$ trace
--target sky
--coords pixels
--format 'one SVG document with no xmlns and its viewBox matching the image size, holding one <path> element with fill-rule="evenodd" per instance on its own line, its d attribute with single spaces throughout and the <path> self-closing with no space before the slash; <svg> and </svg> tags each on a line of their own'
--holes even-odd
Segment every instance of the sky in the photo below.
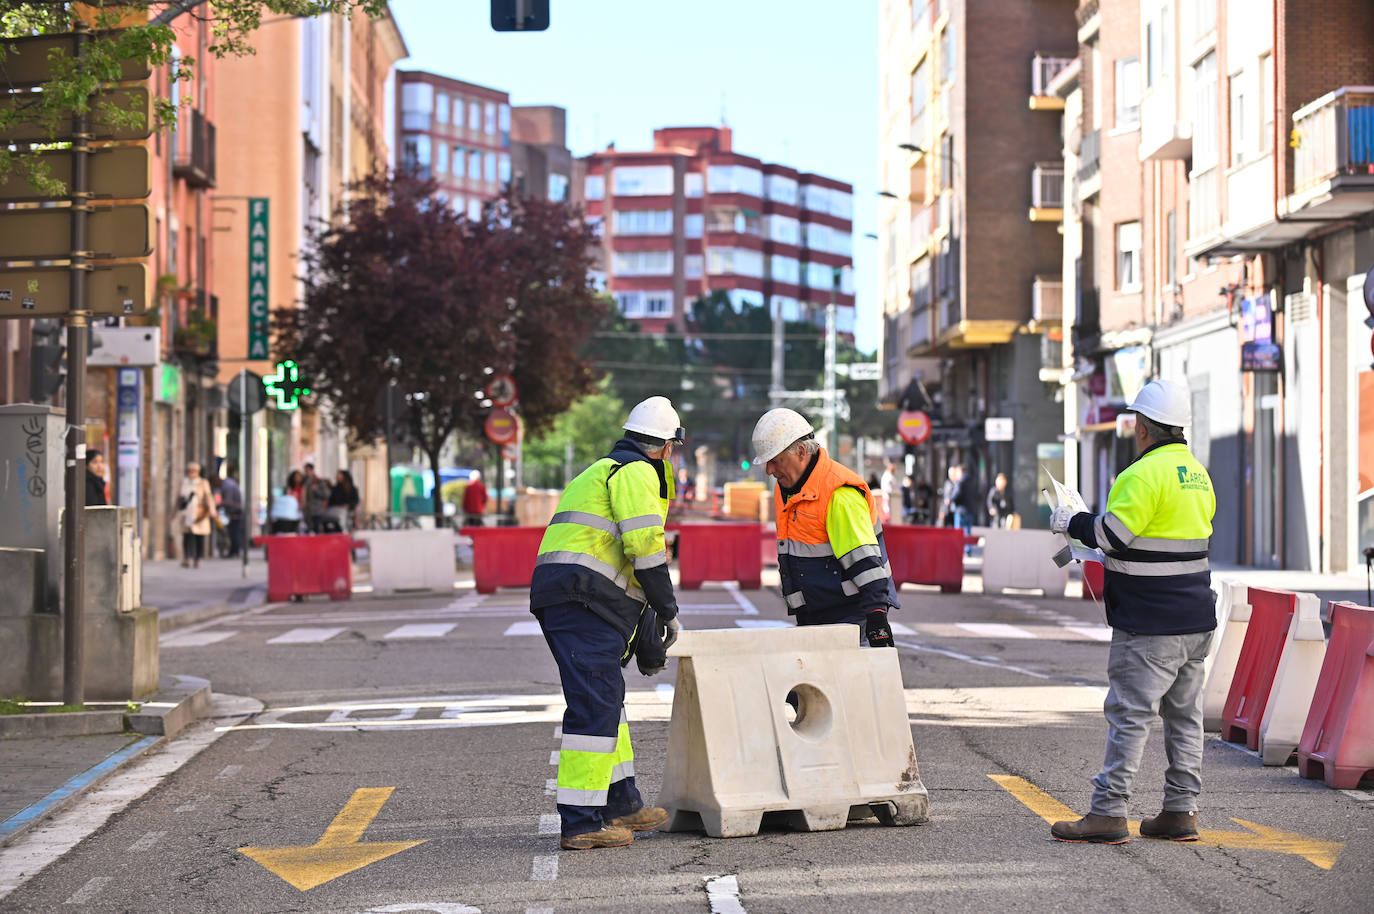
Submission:
<svg viewBox="0 0 1374 914">
<path fill-rule="evenodd" d="M 728 124 L 732 129 L 734 148 L 740 153 L 847 181 L 854 186 L 854 255 L 857 302 L 856 341 L 863 351 L 876 350 L 881 336 L 881 311 L 877 293 L 877 243 L 864 234 L 877 231 L 878 0 L 843 3 L 815 0 L 551 0 L 551 27 L 543 33 L 497 33 L 490 29 L 488 0 L 392 0 L 391 7 L 411 55 L 397 67 L 424 70 L 508 91 L 513 105 L 555 104 L 568 110 L 568 144 L 574 155 L 586 155 L 614 142 L 620 150 L 649 149 L 657 126 Z"/>
</svg>

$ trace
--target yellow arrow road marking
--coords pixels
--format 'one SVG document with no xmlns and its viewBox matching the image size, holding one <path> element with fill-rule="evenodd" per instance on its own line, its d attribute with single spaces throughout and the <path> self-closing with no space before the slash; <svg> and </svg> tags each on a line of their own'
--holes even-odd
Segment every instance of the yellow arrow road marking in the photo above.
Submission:
<svg viewBox="0 0 1374 914">
<path fill-rule="evenodd" d="M 427 840 L 360 843 L 363 833 L 380 811 L 395 787 L 357 789 L 315 844 L 307 846 L 265 847 L 241 847 L 241 852 L 301 891 L 307 891 L 341 876 L 423 843 Z"/>
<path fill-rule="evenodd" d="M 1344 847 L 1343 843 L 1327 841 L 1266 826 L 1233 817 L 1232 821 L 1249 830 L 1244 832 L 1199 828 L 1199 841 L 1193 844 L 1264 851 L 1297 855 L 1323 869 L 1331 869 Z M 1078 814 L 1033 784 L 1019 777 L 1006 775 L 988 775 L 997 783 L 1033 812 L 1050 824 L 1056 821 L 1078 819 Z M 1139 821 L 1130 821 L 1129 826 L 1135 834 L 1139 835 Z"/>
</svg>

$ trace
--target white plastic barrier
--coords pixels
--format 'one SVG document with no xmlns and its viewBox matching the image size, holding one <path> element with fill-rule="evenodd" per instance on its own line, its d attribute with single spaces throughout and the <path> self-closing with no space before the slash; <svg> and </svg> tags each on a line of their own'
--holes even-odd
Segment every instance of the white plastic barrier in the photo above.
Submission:
<svg viewBox="0 0 1374 914">
<path fill-rule="evenodd" d="M 989 528 L 984 532 L 982 581 L 984 593 L 1000 593 L 1009 588 L 1042 590 L 1045 596 L 1063 597 L 1068 580 L 1068 569 L 1056 566 L 1052 558 L 1063 546 L 1062 537 L 1047 530 Z"/>
<path fill-rule="evenodd" d="M 1326 650 L 1325 634 L 1320 615 L 1320 600 L 1311 593 L 1298 593 L 1296 605 L 1260 727 L 1259 749 L 1263 765 L 1281 766 L 1287 764 L 1299 745 L 1315 692 Z"/>
<path fill-rule="evenodd" d="M 418 590 L 434 590 L 446 593 L 452 591 L 455 578 L 455 538 L 451 529 L 437 530 L 370 530 L 357 532 L 354 537 L 367 541 L 370 556 L 372 585 L 375 593 Z"/>
<path fill-rule="evenodd" d="M 793 828 L 816 831 L 844 828 L 850 815 L 876 816 L 886 825 L 918 824 L 928 818 L 928 796 L 919 774 L 896 651 L 860 647 L 857 625 L 828 625 L 777 629 L 684 631 L 669 653 L 679 659 L 662 793 L 659 802 L 671 815 L 668 830 L 705 830 L 712 838 L 756 835 L 765 812 L 786 812 Z M 798 709 L 792 720 L 788 694 L 795 694 Z"/>
<path fill-rule="evenodd" d="M 1228 579 L 1216 579 L 1213 585 L 1217 592 L 1218 629 L 1206 662 L 1203 692 L 1204 731 L 1220 731 L 1224 707 L 1242 648 L 1251 615 L 1247 586 L 1240 582 Z"/>
</svg>

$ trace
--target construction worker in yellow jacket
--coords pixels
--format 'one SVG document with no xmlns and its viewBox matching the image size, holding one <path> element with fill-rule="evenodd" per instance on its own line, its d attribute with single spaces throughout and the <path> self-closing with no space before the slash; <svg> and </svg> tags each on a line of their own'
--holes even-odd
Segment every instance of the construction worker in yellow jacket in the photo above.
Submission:
<svg viewBox="0 0 1374 914">
<path fill-rule="evenodd" d="M 775 501 L 780 577 L 789 614 L 796 615 L 798 624 L 856 623 L 862 626 L 861 640 L 872 646 L 894 646 L 887 612 L 900 606 L 892 579 L 877 504 L 863 478 L 833 460 L 814 438 L 814 428 L 797 411 L 776 407 L 759 418 L 752 435 L 756 459 L 776 481 Z"/>
<path fill-rule="evenodd" d="M 633 755 L 624 708 L 625 684 L 621 669 L 636 652 L 644 675 L 660 672 L 666 662 L 660 651 L 652 667 L 645 669 L 642 647 L 646 637 L 669 647 L 679 632 L 678 609 L 669 575 L 664 526 L 674 486 L 671 449 L 685 440 L 678 416 L 667 397 L 652 397 L 635 406 L 624 426 L 626 437 L 567 486 L 541 543 L 531 586 L 531 606 L 558 666 L 566 702 L 557 780 L 557 804 L 561 820 L 561 846 L 567 850 L 630 845 L 634 832 L 654 829 L 668 821 L 665 809 L 645 806 L 635 785 Z"/>
<path fill-rule="evenodd" d="M 1162 717 L 1167 759 L 1162 813 L 1140 823 L 1141 836 L 1179 841 L 1197 840 L 1197 799 L 1200 792 L 1203 745 L 1202 689 L 1205 663 L 1216 625 L 1214 594 L 1210 588 L 1209 545 L 1216 502 L 1209 474 L 1190 452 L 1182 432 L 1191 421 L 1190 389 L 1176 382 L 1156 378 L 1144 386 L 1129 408 L 1136 416 L 1135 439 L 1138 458 L 1120 474 L 1110 490 L 1106 512 L 1100 515 L 1057 507 L 1050 526 L 1104 552 L 1106 618 L 1113 630 L 1108 665 L 1109 691 L 1103 707 L 1110 728 L 1103 769 L 1094 778 L 1090 813 L 1079 820 L 1054 823 L 1051 834 L 1061 841 L 1108 843 L 1128 842 L 1127 806 L 1153 718 Z"/>
</svg>

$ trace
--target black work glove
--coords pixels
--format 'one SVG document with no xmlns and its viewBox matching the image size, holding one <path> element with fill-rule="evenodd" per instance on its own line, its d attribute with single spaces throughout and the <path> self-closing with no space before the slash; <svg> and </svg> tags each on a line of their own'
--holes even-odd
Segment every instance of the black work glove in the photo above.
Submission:
<svg viewBox="0 0 1374 914">
<path fill-rule="evenodd" d="M 867 614 L 865 622 L 866 637 L 870 647 L 894 647 L 893 635 L 888 620 L 888 613 L 883 610 L 876 610 Z"/>
</svg>

